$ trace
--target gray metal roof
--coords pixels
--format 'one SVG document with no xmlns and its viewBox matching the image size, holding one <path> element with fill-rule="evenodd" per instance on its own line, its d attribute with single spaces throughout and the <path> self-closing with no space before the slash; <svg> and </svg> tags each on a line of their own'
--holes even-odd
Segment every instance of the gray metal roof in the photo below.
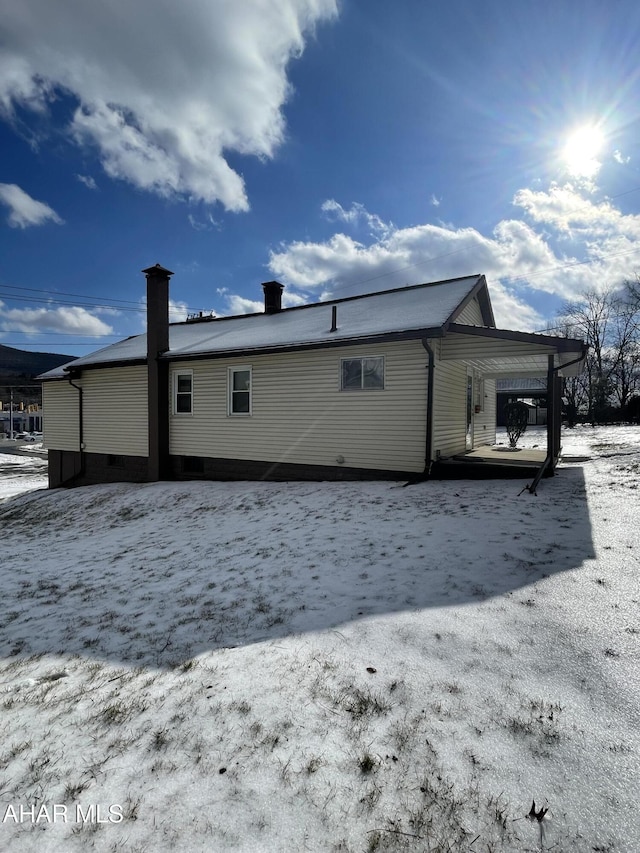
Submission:
<svg viewBox="0 0 640 853">
<path fill-rule="evenodd" d="M 169 351 L 162 356 L 167 359 L 223 355 L 265 349 L 271 350 L 344 343 L 380 336 L 441 328 L 452 319 L 474 293 L 487 285 L 483 275 L 472 276 L 418 285 L 285 309 L 275 314 L 254 314 L 208 319 L 200 321 L 171 324 L 169 330 Z M 113 344 L 72 362 L 73 369 L 141 361 L 147 358 L 147 335 L 143 334 Z M 66 375 L 63 368 L 72 366 L 64 364 L 62 369 L 43 374 L 43 379 L 56 378 Z M 333 305 L 337 312 L 337 330 L 331 333 Z"/>
</svg>

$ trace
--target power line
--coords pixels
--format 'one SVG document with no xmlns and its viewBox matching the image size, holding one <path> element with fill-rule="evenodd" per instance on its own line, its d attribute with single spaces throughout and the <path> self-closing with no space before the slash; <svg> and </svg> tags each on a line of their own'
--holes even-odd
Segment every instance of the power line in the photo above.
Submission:
<svg viewBox="0 0 640 853">
<path fill-rule="evenodd" d="M 27 332 L 22 332 L 17 329 L 7 329 L 3 330 L 0 330 L 0 335 L 3 331 L 6 333 L 21 333 L 27 335 L 48 335 L 46 336 L 56 335 L 72 337 L 80 337 L 100 340 L 112 337 L 120 338 L 124 336 L 116 333 L 113 333 L 101 335 L 88 333 L 70 332 L 43 331 L 31 330 Z"/>
<path fill-rule="evenodd" d="M 510 283 L 518 281 L 526 281 L 549 273 L 580 266 L 588 265 L 612 258 L 640 253 L 640 246 L 639 248 L 622 252 L 613 253 L 595 258 L 578 261 L 568 262 L 559 266 L 551 267 L 529 274 L 511 277 L 507 276 L 500 277 Z"/>
<path fill-rule="evenodd" d="M 45 289 L 37 289 L 19 285 L 0 284 L 0 288 L 7 288 L 13 290 L 34 292 L 35 293 L 55 294 L 63 296 L 69 296 L 82 299 L 97 299 L 102 302 L 106 301 L 134 305 L 140 307 L 140 302 L 132 300 L 115 299 L 111 297 L 94 297 L 90 295 L 59 291 L 52 291 Z"/>
<path fill-rule="evenodd" d="M 13 301 L 19 301 L 33 303 L 43 303 L 47 305 L 66 305 L 72 307 L 80 307 L 97 309 L 103 307 L 112 310 L 144 313 L 146 309 L 143 305 L 136 308 L 130 307 L 126 305 L 103 305 L 103 300 L 92 302 L 71 301 L 48 298 L 19 296 L 11 294 L 3 293 L 0 289 L 0 296 Z"/>
</svg>

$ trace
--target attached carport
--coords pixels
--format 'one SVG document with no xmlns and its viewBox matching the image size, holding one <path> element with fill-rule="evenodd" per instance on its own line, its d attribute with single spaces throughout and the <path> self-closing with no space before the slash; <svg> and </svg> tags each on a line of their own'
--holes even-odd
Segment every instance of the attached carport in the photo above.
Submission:
<svg viewBox="0 0 640 853">
<path fill-rule="evenodd" d="M 541 464 L 540 476 L 552 474 L 557 464 L 561 449 L 562 378 L 579 375 L 582 370 L 588 347 L 582 340 L 476 326 L 470 326 L 452 323 L 444 331 L 439 350 L 440 360 L 461 362 L 484 377 L 493 379 L 504 378 L 546 377 L 548 405 L 546 454 Z M 477 451 L 474 458 L 482 461 L 482 456 Z M 468 453 L 468 462 L 472 461 L 474 454 Z"/>
</svg>

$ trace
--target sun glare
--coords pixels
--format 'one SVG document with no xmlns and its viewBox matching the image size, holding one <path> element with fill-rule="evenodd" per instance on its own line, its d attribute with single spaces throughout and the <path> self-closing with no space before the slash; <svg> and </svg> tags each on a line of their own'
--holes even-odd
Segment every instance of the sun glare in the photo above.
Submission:
<svg viewBox="0 0 640 853">
<path fill-rule="evenodd" d="M 593 178 L 599 170 L 601 165 L 597 158 L 603 146 L 604 138 L 602 131 L 596 125 L 585 125 L 572 132 L 568 138 L 562 150 L 562 158 L 570 173 L 576 177 Z"/>
</svg>

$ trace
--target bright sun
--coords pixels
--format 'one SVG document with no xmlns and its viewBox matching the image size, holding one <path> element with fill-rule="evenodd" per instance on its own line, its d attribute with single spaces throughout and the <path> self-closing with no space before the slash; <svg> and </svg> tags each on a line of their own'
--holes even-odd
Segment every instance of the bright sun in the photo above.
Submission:
<svg viewBox="0 0 640 853">
<path fill-rule="evenodd" d="M 562 158 L 570 173 L 575 177 L 594 178 L 602 164 L 597 160 L 597 156 L 602 148 L 604 141 L 603 132 L 595 125 L 585 125 L 573 131 L 566 141 L 562 151 Z"/>
</svg>

